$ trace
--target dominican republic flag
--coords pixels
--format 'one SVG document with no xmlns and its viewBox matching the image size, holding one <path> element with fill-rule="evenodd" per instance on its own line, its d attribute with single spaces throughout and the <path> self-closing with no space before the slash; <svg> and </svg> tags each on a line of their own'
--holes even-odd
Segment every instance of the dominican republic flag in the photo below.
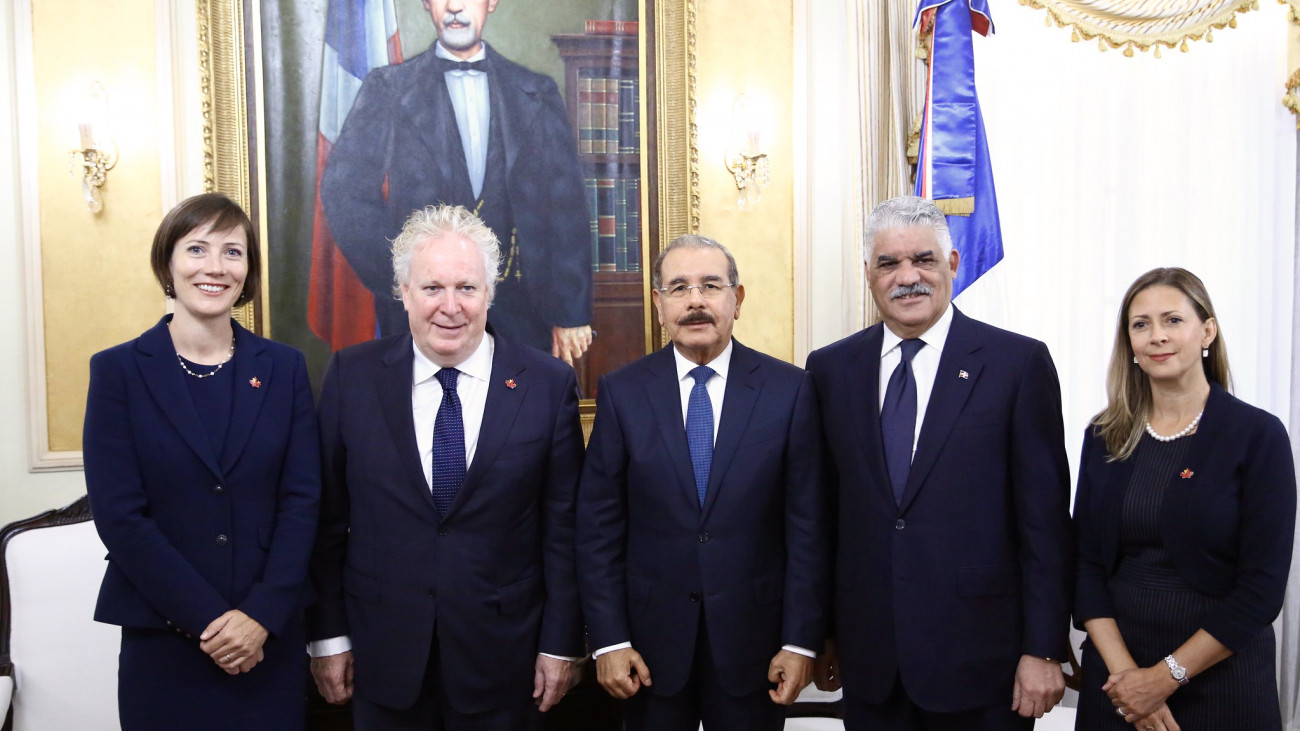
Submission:
<svg viewBox="0 0 1300 731">
<path fill-rule="evenodd" d="M 954 297 L 1004 258 L 991 163 L 975 87 L 972 31 L 987 36 L 993 29 L 987 0 L 921 0 L 914 23 L 922 42 L 930 49 L 915 195 L 933 200 L 946 215 L 954 246 L 961 254 L 961 264 L 953 285 Z"/>
<path fill-rule="evenodd" d="M 372 68 L 402 62 L 402 53 L 393 0 L 329 0 L 322 74 L 308 315 L 311 330 L 334 350 L 375 338 L 376 326 L 372 294 L 363 286 L 332 238 L 321 204 L 320 181 L 334 144 L 364 79 Z"/>
</svg>

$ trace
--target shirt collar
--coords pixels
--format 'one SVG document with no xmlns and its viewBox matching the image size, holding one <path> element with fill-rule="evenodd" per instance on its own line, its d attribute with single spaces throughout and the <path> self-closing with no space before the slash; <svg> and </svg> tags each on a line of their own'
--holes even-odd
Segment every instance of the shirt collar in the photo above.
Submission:
<svg viewBox="0 0 1300 731">
<path fill-rule="evenodd" d="M 463 374 L 485 382 L 489 380 L 491 372 L 491 365 L 494 352 L 494 340 L 492 334 L 486 332 L 477 349 L 463 362 L 453 366 Z M 436 373 L 442 368 L 426 357 L 412 339 L 412 346 L 414 353 L 412 384 L 417 385 L 434 378 Z"/>
<path fill-rule="evenodd" d="M 919 337 L 925 344 L 934 348 L 939 351 L 943 349 L 953 318 L 953 307 L 950 301 L 941 317 L 930 328 Z M 902 343 L 902 338 L 897 335 L 886 325 L 884 329 L 881 354 L 882 358 Z"/>
<path fill-rule="evenodd" d="M 440 41 L 435 42 L 434 52 L 437 57 L 454 61 L 461 61 L 472 62 L 482 60 L 486 58 L 486 51 L 487 45 L 485 42 L 481 43 L 479 51 L 468 59 L 462 59 L 454 55 L 449 51 L 443 47 Z"/>
<path fill-rule="evenodd" d="M 714 359 L 705 365 L 709 367 L 719 376 L 725 380 L 728 373 L 730 360 L 733 350 L 734 341 L 729 340 L 723 351 Z M 699 365 L 683 356 L 674 345 L 672 351 L 674 355 L 679 382 L 691 377 L 690 372 Z"/>
</svg>

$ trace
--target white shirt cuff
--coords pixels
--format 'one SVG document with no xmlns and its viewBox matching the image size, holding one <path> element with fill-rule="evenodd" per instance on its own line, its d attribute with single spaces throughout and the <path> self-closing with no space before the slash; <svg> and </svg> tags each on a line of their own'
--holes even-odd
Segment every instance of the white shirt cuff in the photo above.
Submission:
<svg viewBox="0 0 1300 731">
<path fill-rule="evenodd" d="M 783 645 L 781 649 L 788 651 L 814 659 L 817 657 L 817 653 L 798 646 L 790 645 Z"/>
<path fill-rule="evenodd" d="M 624 642 L 604 647 L 599 649 L 592 653 L 593 658 L 598 657 L 604 654 L 617 650 L 626 649 L 630 649 L 633 645 L 629 642 Z"/>
<path fill-rule="evenodd" d="M 340 654 L 351 651 L 352 647 L 349 635 L 345 635 L 326 639 L 307 642 L 307 653 L 310 657 L 315 658 L 325 657 Z"/>
<path fill-rule="evenodd" d="M 551 654 L 549 653 L 539 652 L 538 654 L 542 656 L 555 659 L 564 661 L 573 662 L 580 658 L 574 657 L 569 657 Z"/>
</svg>

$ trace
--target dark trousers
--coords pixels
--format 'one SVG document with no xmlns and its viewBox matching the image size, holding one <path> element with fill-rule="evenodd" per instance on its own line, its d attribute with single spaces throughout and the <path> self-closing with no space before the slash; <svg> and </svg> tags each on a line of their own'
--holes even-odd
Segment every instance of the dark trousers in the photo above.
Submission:
<svg viewBox="0 0 1300 731">
<path fill-rule="evenodd" d="M 846 694 L 844 698 L 845 731 L 1027 731 L 1034 726 L 1034 718 L 1022 718 L 1010 709 L 1012 689 L 1008 688 L 1006 705 L 952 713 L 938 713 L 925 710 L 916 705 L 909 697 L 900 678 L 896 677 L 893 690 L 882 704 L 865 703 Z"/>
<path fill-rule="evenodd" d="M 674 696 L 653 695 L 652 688 L 643 688 L 625 703 L 625 731 L 698 731 L 702 721 L 705 731 L 779 731 L 784 727 L 785 709 L 771 700 L 766 689 L 744 696 L 731 696 L 720 686 L 718 670 L 709 647 L 706 624 L 702 612 L 691 674 L 684 688 Z"/>
<path fill-rule="evenodd" d="M 483 713 L 467 714 L 457 711 L 447 700 L 443 691 L 443 670 L 435 637 L 420 693 L 412 707 L 404 709 L 394 709 L 374 703 L 358 693 L 354 695 L 351 702 L 355 731 L 541 731 L 543 718 L 530 698 L 502 698 L 499 707 Z"/>
</svg>

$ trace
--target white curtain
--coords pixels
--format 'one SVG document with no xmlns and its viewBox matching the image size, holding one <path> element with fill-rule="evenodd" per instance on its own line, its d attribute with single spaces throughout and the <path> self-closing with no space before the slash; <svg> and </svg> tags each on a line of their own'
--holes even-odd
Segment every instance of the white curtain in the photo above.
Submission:
<svg viewBox="0 0 1300 731">
<path fill-rule="evenodd" d="M 1279 416 L 1295 436 L 1300 432 L 1300 400 L 1292 396 L 1292 382 L 1300 385 L 1297 288 L 1296 120 L 1280 103 L 1287 77 L 1287 8 L 1271 2 L 1238 17 L 1238 28 L 1216 32 L 1213 43 L 1193 43 L 1187 53 L 1139 54 L 1128 59 L 1117 51 L 1099 52 L 1096 42 L 1070 43 L 1069 31 L 1045 26 L 1043 12 L 996 0 L 992 8 L 997 35 L 975 40 L 977 82 L 991 147 L 1006 254 L 1003 261 L 956 300 L 965 313 L 1048 342 L 1060 373 L 1069 453 L 1075 470 L 1084 426 L 1104 403 L 1104 376 L 1122 293 L 1139 274 L 1156 266 L 1183 266 L 1204 279 L 1217 309 L 1239 397 Z M 1300 619 L 1299 555 L 1279 630 L 1279 672 L 1286 728 L 1298 730 Z"/>
<path fill-rule="evenodd" d="M 1278 623 L 1279 689 L 1284 717 L 1288 731 L 1300 731 L 1300 540 L 1293 551 L 1291 574 L 1283 614 Z M 1291 406 L 1290 434 L 1296 463 L 1300 466 L 1300 397 L 1293 395 L 1300 386 L 1300 338 L 1293 338 L 1291 354 L 1291 380 L 1293 396 Z M 1296 218 L 1297 234 L 1293 305 L 1293 333 L 1300 321 L 1300 210 Z M 1300 186 L 1300 157 L 1296 167 L 1297 182 Z"/>
</svg>

